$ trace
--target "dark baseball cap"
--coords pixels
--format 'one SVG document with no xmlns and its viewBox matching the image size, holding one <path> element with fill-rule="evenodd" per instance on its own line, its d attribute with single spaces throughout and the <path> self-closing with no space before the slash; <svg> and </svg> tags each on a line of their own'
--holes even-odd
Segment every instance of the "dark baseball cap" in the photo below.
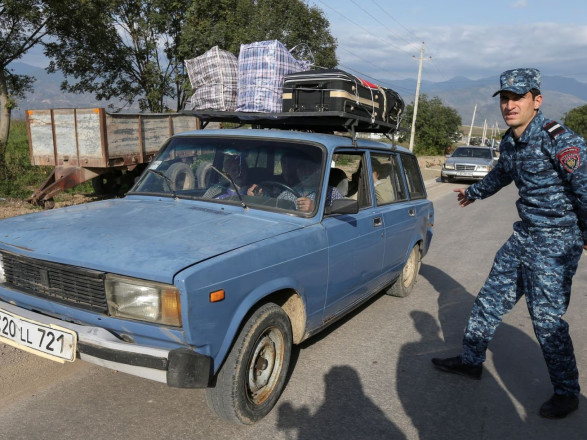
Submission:
<svg viewBox="0 0 587 440">
<path fill-rule="evenodd" d="M 494 97 L 502 91 L 509 91 L 519 95 L 524 95 L 532 89 L 540 90 L 541 82 L 541 74 L 539 70 L 535 68 L 517 68 L 519 69 L 508 70 L 502 73 L 500 77 L 500 84 L 501 88 L 493 94 Z"/>
</svg>

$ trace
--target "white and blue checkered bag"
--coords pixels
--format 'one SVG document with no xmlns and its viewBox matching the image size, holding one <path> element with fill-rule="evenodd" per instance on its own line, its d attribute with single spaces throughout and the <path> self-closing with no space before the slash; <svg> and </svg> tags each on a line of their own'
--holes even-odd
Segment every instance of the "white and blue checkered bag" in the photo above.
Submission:
<svg viewBox="0 0 587 440">
<path fill-rule="evenodd" d="M 200 56 L 189 60 L 185 61 L 187 72 L 194 92 L 186 108 L 193 110 L 201 110 L 208 109 L 224 111 L 234 111 L 236 107 L 238 64 L 237 57 L 230 52 L 222 50 L 215 46 Z"/>
<path fill-rule="evenodd" d="M 238 81 L 236 110 L 244 112 L 282 112 L 283 83 L 285 75 L 310 69 L 310 62 L 297 60 L 278 39 L 241 45 L 238 61 Z"/>
</svg>

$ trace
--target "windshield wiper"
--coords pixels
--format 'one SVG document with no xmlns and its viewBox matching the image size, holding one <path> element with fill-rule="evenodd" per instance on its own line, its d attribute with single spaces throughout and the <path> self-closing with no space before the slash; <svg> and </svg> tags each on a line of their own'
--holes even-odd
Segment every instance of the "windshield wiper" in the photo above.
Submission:
<svg viewBox="0 0 587 440">
<path fill-rule="evenodd" d="M 226 174 L 222 172 L 215 167 L 211 165 L 210 167 L 219 174 L 230 182 L 238 197 L 240 201 L 242 206 L 246 209 L 248 208 L 243 199 L 239 191 L 238 187 L 232 177 L 228 174 Z"/>
<path fill-rule="evenodd" d="M 163 178 L 170 190 L 174 199 L 177 199 L 176 191 L 174 182 L 166 175 L 163 173 L 159 171 L 152 169 L 148 168 L 147 171 L 152 173 Z"/>
</svg>

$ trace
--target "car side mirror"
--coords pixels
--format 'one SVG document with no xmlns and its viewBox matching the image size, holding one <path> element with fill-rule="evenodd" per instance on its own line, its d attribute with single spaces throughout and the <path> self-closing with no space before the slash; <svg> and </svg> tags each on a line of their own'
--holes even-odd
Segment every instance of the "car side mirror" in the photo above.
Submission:
<svg viewBox="0 0 587 440">
<path fill-rule="evenodd" d="M 325 208 L 325 215 L 338 214 L 355 214 L 359 212 L 359 204 L 357 200 L 351 199 L 336 199 L 338 200 L 333 200 L 332 205 Z"/>
</svg>

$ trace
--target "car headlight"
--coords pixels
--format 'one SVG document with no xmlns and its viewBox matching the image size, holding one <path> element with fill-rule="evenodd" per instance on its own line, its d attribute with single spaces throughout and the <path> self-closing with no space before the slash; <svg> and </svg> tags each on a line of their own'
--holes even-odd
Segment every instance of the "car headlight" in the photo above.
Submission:
<svg viewBox="0 0 587 440">
<path fill-rule="evenodd" d="M 445 163 L 444 165 L 444 169 L 447 169 L 454 170 L 455 168 L 454 164 Z"/>
<path fill-rule="evenodd" d="M 2 284 L 6 282 L 6 276 L 3 261 L 3 257 L 1 253 L 0 254 L 0 284 Z"/>
<path fill-rule="evenodd" d="M 178 288 L 171 285 L 126 277 L 109 274 L 106 277 L 106 292 L 109 312 L 110 316 L 133 319 L 173 326 L 181 326 L 181 308 Z"/>
<path fill-rule="evenodd" d="M 490 171 L 492 167 L 490 166 L 478 166 L 477 169 L 479 171 Z"/>
</svg>

